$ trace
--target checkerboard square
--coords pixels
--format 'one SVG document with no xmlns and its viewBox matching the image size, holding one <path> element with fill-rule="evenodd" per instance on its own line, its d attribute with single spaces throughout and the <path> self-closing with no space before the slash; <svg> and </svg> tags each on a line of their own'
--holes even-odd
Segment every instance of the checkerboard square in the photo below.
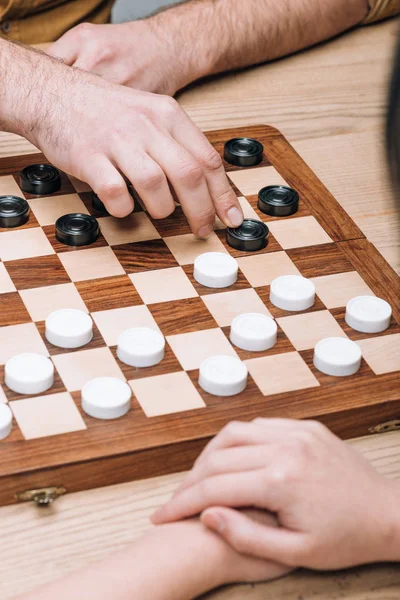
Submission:
<svg viewBox="0 0 400 600">
<path fill-rule="evenodd" d="M 1 261 L 0 263 L 0 294 L 3 294 L 12 292 L 16 290 L 15 286 L 5 266 Z"/>
<path fill-rule="evenodd" d="M 186 217 L 183 212 L 182 208 L 180 206 L 176 206 L 175 211 L 168 217 L 164 219 L 153 220 L 152 222 L 159 233 L 163 238 L 169 237 L 175 235 L 180 235 L 192 233 Z"/>
<path fill-rule="evenodd" d="M 288 184 L 273 166 L 250 169 L 245 169 L 228 173 L 228 176 L 244 196 L 247 196 L 257 194 L 261 188 L 271 185 L 284 185 L 288 186 Z"/>
<path fill-rule="evenodd" d="M 147 306 L 143 305 L 135 306 L 97 312 L 91 314 L 97 326 L 107 345 L 111 346 L 116 345 L 120 334 L 127 329 L 134 327 L 146 327 L 160 331 L 157 325 Z"/>
<path fill-rule="evenodd" d="M 231 291 L 205 296 L 201 298 L 217 322 L 220 327 L 229 326 L 235 317 L 243 313 L 260 313 L 271 317 L 271 314 L 254 289 L 250 288 L 236 291 Z"/>
<path fill-rule="evenodd" d="M 56 202 L 53 197 L 42 197 L 29 200 L 29 204 L 37 219 L 39 224 L 43 226 L 55 224 L 58 218 L 66 214 L 73 213 L 80 213 L 89 214 L 84 204 L 78 195 L 79 194 L 67 194 L 69 195 L 58 196 Z"/>
<path fill-rule="evenodd" d="M 356 271 L 343 273 L 311 278 L 315 285 L 317 293 L 328 309 L 346 306 L 348 301 L 356 296 L 365 295 L 374 295 L 373 292 L 361 277 Z"/>
<path fill-rule="evenodd" d="M 146 241 L 160 238 L 160 236 L 148 217 L 144 212 L 138 212 L 121 219 L 110 216 L 99 219 L 99 225 L 102 233 L 110 246 L 114 245 Z"/>
<path fill-rule="evenodd" d="M 218 328 L 215 329 L 198 331 L 170 336 L 167 337 L 168 342 L 183 368 L 187 371 L 191 370 L 198 369 L 203 361 L 207 358 L 214 355 L 228 355 L 237 357 L 237 354 L 221 330 Z"/>
<path fill-rule="evenodd" d="M 286 220 L 280 220 L 268 223 L 271 232 L 283 248 L 287 249 L 331 243 L 333 241 L 313 216 L 305 216 Z"/>
<path fill-rule="evenodd" d="M 129 275 L 133 283 L 144 302 L 147 304 L 172 301 L 187 298 L 196 297 L 198 294 L 181 267 L 170 268 L 134 274 Z"/>
<path fill-rule="evenodd" d="M 122 244 L 113 246 L 113 251 L 127 274 L 159 269 L 163 269 L 171 267 L 177 267 L 178 263 L 163 240 L 157 239 L 144 242 L 139 242 L 126 244 Z"/>
<path fill-rule="evenodd" d="M 17 354 L 33 352 L 48 356 L 49 354 L 45 345 L 34 323 L 26 323 L 22 324 L 0 327 L 0 365 L 5 364 L 9 358 Z"/>
<path fill-rule="evenodd" d="M 126 274 L 119 276 L 86 281 L 76 282 L 77 289 L 85 304 L 90 312 L 98 312 L 100 311 L 139 305 L 143 304 L 142 300 L 134 287 L 132 282 Z"/>
<path fill-rule="evenodd" d="M 398 371 L 400 371 L 400 333 L 391 335 L 387 335 L 360 340 L 356 341 L 361 348 L 363 357 L 374 372 L 374 373 L 378 375 Z"/>
<path fill-rule="evenodd" d="M 68 392 L 61 393 L 18 400 L 9 403 L 15 418 L 26 440 L 27 439 L 35 439 L 55 435 L 63 434 L 86 429 L 86 426 L 72 398 Z"/>
<path fill-rule="evenodd" d="M 8 403 L 7 397 L 2 386 L 0 384 L 0 403 Z"/>
<path fill-rule="evenodd" d="M 318 381 L 301 357 L 297 352 L 290 352 L 283 354 L 279 354 L 258 358 L 252 359 L 245 361 L 251 375 L 264 396 L 289 392 L 319 386 Z"/>
<path fill-rule="evenodd" d="M 192 234 L 190 234 L 168 237 L 164 240 L 170 250 L 180 265 L 193 264 L 196 258 L 200 255 L 207 252 L 221 252 L 226 253 L 224 246 L 215 233 L 211 233 L 207 238 L 199 238 Z"/>
<path fill-rule="evenodd" d="M 164 335 L 172 335 L 207 329 L 217 328 L 217 324 L 200 297 L 194 298 L 184 299 L 172 302 L 154 304 L 150 306 L 150 311 L 161 330 Z"/>
<path fill-rule="evenodd" d="M 7 195 L 12 195 L 16 196 L 21 197 L 21 190 L 17 183 L 12 175 L 5 176 L 0 176 L 0 196 Z"/>
<path fill-rule="evenodd" d="M 53 311 L 65 308 L 71 308 L 83 311 L 88 312 L 86 307 L 74 284 L 69 283 L 59 285 L 23 290 L 19 291 L 22 299 L 33 321 L 44 321 L 48 316 Z"/>
<path fill-rule="evenodd" d="M 68 391 L 74 391 L 81 390 L 86 383 L 92 379 L 98 377 L 115 377 L 124 380 L 123 374 L 112 354 L 109 348 L 102 348 L 86 350 L 70 353 L 66 353 L 53 356 L 52 359 Z"/>
<path fill-rule="evenodd" d="M 123 269 L 110 247 L 100 247 L 97 248 L 78 250 L 74 252 L 66 252 L 59 255 L 61 261 L 72 281 L 77 282 L 92 279 L 115 276 L 125 274 Z"/>
<path fill-rule="evenodd" d="M 54 250 L 51 245 L 42 229 L 37 227 L 23 230 L 9 231 L 0 233 L 0 258 L 4 261 L 9 261 L 26 258 L 43 256 L 47 255 L 54 254 Z"/>
<path fill-rule="evenodd" d="M 11 292 L 7 294 L 2 294 L 0 297 L 0 327 L 10 325 L 15 325 L 30 322 L 31 320 L 30 316 L 18 292 Z"/>
<path fill-rule="evenodd" d="M 324 338 L 331 337 L 347 337 L 346 335 L 330 312 L 326 310 L 321 311 L 278 318 L 277 321 L 279 325 L 283 330 L 297 350 L 304 350 L 314 348 L 317 342 Z"/>
<path fill-rule="evenodd" d="M 147 417 L 151 417 L 197 409 L 202 408 L 206 406 L 200 395 L 191 381 L 186 372 L 177 372 L 149 378 L 140 379 L 129 381 L 136 398 L 145 413 Z"/>
<path fill-rule="evenodd" d="M 66 283 L 70 283 L 70 279 L 68 275 L 56 254 L 40 257 L 40 261 L 36 258 L 29 258 L 7 262 L 5 266 L 14 284 L 18 290 L 28 289 Z"/>
<path fill-rule="evenodd" d="M 237 259 L 241 270 L 247 279 L 253 287 L 259 287 L 269 285 L 277 277 L 281 275 L 299 275 L 299 271 L 290 259 L 285 252 L 275 252 L 273 253 L 261 254 Z"/>
</svg>

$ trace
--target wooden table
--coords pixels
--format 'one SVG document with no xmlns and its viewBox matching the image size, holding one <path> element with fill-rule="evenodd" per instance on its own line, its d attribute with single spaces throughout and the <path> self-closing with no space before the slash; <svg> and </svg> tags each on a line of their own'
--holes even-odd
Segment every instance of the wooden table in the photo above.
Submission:
<svg viewBox="0 0 400 600">
<path fill-rule="evenodd" d="M 383 132 L 387 82 L 398 23 L 391 21 L 371 27 L 357 30 L 334 41 L 287 59 L 209 81 L 182 94 L 179 101 L 202 130 L 266 122 L 280 128 L 307 162 L 352 216 L 367 236 L 395 268 L 400 269 L 400 224 L 385 167 Z M 74 494 L 61 498 L 50 510 L 39 510 L 29 504 L 0 508 L 1 547 L 0 552 L 0 599 L 5 600 L 121 548 L 149 527 L 148 518 L 153 509 L 166 500 L 182 477 L 181 474 Z M 318 574 L 300 571 L 283 580 L 268 584 L 228 588 L 206 596 L 215 599 L 267 600 L 332 599 L 344 598 L 355 600 L 369 599 L 394 600 L 400 598 L 400 569 L 394 565 L 379 565 L 332 574 Z M 400 431 L 351 441 L 387 477 L 400 477 Z M 23 139 L 0 133 L 0 156 L 32 152 L 32 147 Z"/>
</svg>

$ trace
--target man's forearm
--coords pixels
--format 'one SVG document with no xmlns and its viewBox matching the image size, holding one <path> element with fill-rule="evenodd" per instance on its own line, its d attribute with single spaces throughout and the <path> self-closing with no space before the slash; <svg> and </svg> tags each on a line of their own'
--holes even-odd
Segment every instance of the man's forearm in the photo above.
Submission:
<svg viewBox="0 0 400 600">
<path fill-rule="evenodd" d="M 366 16 L 368 9 L 368 0 L 192 0 L 183 4 L 162 12 L 150 18 L 147 23 L 154 26 L 168 44 L 173 39 L 173 44 L 179 49 L 182 69 L 188 82 L 206 75 L 259 63 L 284 56 L 329 38 L 358 24 Z"/>
</svg>

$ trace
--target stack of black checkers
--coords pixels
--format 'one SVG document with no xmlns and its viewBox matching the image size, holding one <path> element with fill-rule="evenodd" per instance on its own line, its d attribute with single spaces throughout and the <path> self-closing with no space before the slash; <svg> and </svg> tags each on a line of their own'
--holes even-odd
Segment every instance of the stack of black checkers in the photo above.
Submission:
<svg viewBox="0 0 400 600">
<path fill-rule="evenodd" d="M 224 148 L 224 157 L 227 162 L 235 166 L 242 167 L 249 167 L 257 165 L 262 161 L 264 148 L 262 144 L 257 140 L 250 138 L 233 138 L 225 143 Z"/>
<path fill-rule="evenodd" d="M 299 203 L 299 196 L 298 192 L 291 188 L 286 186 L 276 185 L 273 185 L 262 188 L 259 192 L 258 197 L 258 207 L 260 211 L 270 216 L 277 217 L 283 217 L 293 215 L 298 211 Z"/>
<path fill-rule="evenodd" d="M 79 213 L 72 213 L 61 216 L 55 223 L 56 231 L 56 237 L 59 242 L 71 246 L 82 246 L 90 244 L 96 241 L 99 235 L 99 227 L 97 219 L 90 215 Z"/>
<path fill-rule="evenodd" d="M 61 187 L 61 182 L 60 171 L 51 165 L 45 164 L 35 164 L 25 167 L 20 174 L 20 187 L 24 192 L 35 195 L 48 195 L 57 192 Z"/>
<path fill-rule="evenodd" d="M 268 242 L 269 230 L 266 224 L 260 221 L 253 219 L 244 219 L 244 220 L 241 226 L 237 228 L 228 228 L 226 235 L 227 243 L 233 248 L 241 251 L 256 252 L 265 248 Z"/>
<path fill-rule="evenodd" d="M 9 228 L 18 227 L 26 223 L 29 219 L 29 211 L 30 213 L 28 202 L 24 199 L 17 196 L 7 195 L 5 196 L 0 196 L 0 227 L 5 228 Z"/>
</svg>

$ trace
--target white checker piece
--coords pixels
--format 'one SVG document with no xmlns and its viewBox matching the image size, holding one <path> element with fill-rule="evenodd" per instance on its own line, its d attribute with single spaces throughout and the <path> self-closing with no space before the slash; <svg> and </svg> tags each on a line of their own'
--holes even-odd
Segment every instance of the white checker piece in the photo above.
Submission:
<svg viewBox="0 0 400 600">
<path fill-rule="evenodd" d="M 232 344 L 244 350 L 255 352 L 265 351 L 273 347 L 277 340 L 277 332 L 278 330 L 276 322 L 270 317 L 266 315 L 257 313 L 248 313 L 239 315 L 232 321 L 230 333 L 230 340 Z"/>
<path fill-rule="evenodd" d="M 118 339 L 117 356 L 122 362 L 130 366 L 137 367 L 150 367 L 155 365 L 163 360 L 165 351 L 165 337 L 159 332 L 150 328 L 142 327 L 137 328 L 131 328 L 123 332 Z"/>
<path fill-rule="evenodd" d="M 97 419 L 107 420 L 120 418 L 126 414 L 130 410 L 132 392 L 130 386 L 125 382 L 117 378 L 109 377 L 99 377 L 88 382 L 83 388 L 81 393 L 82 397 L 82 408 L 86 414 Z"/>
<path fill-rule="evenodd" d="M 315 285 L 309 280 L 301 276 L 293 275 L 284 275 L 274 279 L 271 283 L 270 292 L 270 300 L 272 304 L 281 309 L 288 311 L 303 311 L 312 307 L 315 301 Z"/>
<path fill-rule="evenodd" d="M 54 366 L 50 359 L 38 354 L 32 353 L 24 353 L 14 356 L 8 360 L 5 366 L 5 383 L 8 388 L 17 393 L 30 395 L 42 393 L 46 391 L 53 385 L 54 379 Z"/>
<path fill-rule="evenodd" d="M 213 288 L 225 288 L 231 286 L 237 281 L 238 273 L 238 263 L 234 258 L 227 254 L 218 252 L 209 252 L 200 255 L 195 259 L 194 266 L 194 277 L 197 282 L 206 287 Z"/>
<path fill-rule="evenodd" d="M 347 304 L 345 319 L 347 324 L 355 330 L 364 333 L 378 333 L 387 329 L 390 324 L 392 313 L 391 306 L 383 299 L 373 296 L 359 296 L 351 299 Z"/>
<path fill-rule="evenodd" d="M 359 369 L 361 365 L 362 352 L 358 344 L 346 338 L 333 337 L 326 338 L 317 343 L 314 352 L 314 364 L 317 369 L 323 373 L 333 376 L 349 376 L 355 374 Z"/>
<path fill-rule="evenodd" d="M 11 433 L 12 427 L 12 414 L 11 410 L 7 404 L 0 403 L 0 440 L 5 438 Z"/>
<path fill-rule="evenodd" d="M 238 358 L 226 355 L 213 356 L 207 359 L 201 364 L 199 372 L 199 385 L 205 391 L 211 394 L 219 396 L 232 396 L 240 393 L 247 387 L 248 370 L 246 365 Z"/>
<path fill-rule="evenodd" d="M 75 309 L 61 309 L 51 313 L 47 318 L 45 323 L 46 327 L 45 332 L 46 339 L 52 344 L 58 347 L 70 349 L 81 347 L 89 343 L 93 336 L 93 322 L 90 316 L 81 310 Z"/>
</svg>

